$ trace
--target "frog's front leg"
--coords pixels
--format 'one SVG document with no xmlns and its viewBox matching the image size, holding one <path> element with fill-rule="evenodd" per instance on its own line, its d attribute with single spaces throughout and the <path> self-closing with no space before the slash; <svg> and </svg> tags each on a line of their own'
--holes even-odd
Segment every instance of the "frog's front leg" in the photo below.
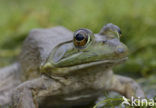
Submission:
<svg viewBox="0 0 156 108">
<path fill-rule="evenodd" d="M 13 92 L 12 99 L 13 103 L 12 101 L 12 107 L 15 108 L 38 108 L 38 104 L 36 99 L 38 98 L 38 94 L 42 92 L 46 91 L 46 94 L 44 92 L 44 95 L 53 94 L 54 94 L 59 91 L 57 90 L 60 88 L 61 84 L 51 79 L 46 77 L 47 76 L 41 76 L 43 77 L 39 78 L 33 80 L 27 81 L 18 86 Z"/>
<path fill-rule="evenodd" d="M 137 98 L 138 97 L 144 98 L 145 96 L 144 92 L 143 91 L 137 82 L 136 82 L 132 79 L 127 77 L 116 75 L 113 76 L 112 84 L 110 90 L 115 91 L 127 97 L 127 98 L 131 98 L 133 96 Z"/>
</svg>

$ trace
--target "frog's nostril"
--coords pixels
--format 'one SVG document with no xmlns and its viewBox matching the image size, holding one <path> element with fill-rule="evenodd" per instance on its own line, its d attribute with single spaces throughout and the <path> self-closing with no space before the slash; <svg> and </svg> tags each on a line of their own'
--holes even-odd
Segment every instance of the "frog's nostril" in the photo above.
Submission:
<svg viewBox="0 0 156 108">
<path fill-rule="evenodd" d="M 124 49 L 122 48 L 118 48 L 117 51 L 117 53 L 124 53 Z"/>
</svg>

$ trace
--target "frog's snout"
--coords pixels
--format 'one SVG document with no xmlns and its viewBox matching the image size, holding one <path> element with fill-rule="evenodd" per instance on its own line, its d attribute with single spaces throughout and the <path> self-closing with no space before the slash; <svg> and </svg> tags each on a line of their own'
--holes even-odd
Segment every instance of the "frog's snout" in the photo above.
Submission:
<svg viewBox="0 0 156 108">
<path fill-rule="evenodd" d="M 128 54 L 128 48 L 125 46 L 120 47 L 116 48 L 115 53 L 120 56 L 123 57 L 127 56 Z"/>
<path fill-rule="evenodd" d="M 125 52 L 126 51 L 122 48 L 117 48 L 116 53 L 120 54 Z"/>
</svg>

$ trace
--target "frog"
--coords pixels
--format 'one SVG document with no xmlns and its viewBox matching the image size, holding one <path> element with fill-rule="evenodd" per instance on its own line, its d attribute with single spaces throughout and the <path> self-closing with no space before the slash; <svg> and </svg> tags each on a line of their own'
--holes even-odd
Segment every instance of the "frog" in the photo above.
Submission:
<svg viewBox="0 0 156 108">
<path fill-rule="evenodd" d="M 14 108 L 71 108 L 75 107 L 88 105 L 94 102 L 107 91 L 113 91 L 118 93 L 128 98 L 135 97 L 145 97 L 144 92 L 140 86 L 136 81 L 131 78 L 124 76 L 114 74 L 112 67 L 125 62 L 128 58 L 128 49 L 126 45 L 120 41 L 122 34 L 120 29 L 118 26 L 111 23 L 108 23 L 102 27 L 102 28 L 99 32 L 94 34 L 92 31 L 86 28 L 81 28 L 73 32 L 64 27 L 60 26 L 49 28 L 43 28 L 35 29 L 31 30 L 28 36 L 23 43 L 22 49 L 18 60 L 15 64 L 8 66 L 4 68 L 0 69 L 0 79 L 1 83 L 0 88 L 0 105 L 4 106 L 8 104 Z"/>
</svg>

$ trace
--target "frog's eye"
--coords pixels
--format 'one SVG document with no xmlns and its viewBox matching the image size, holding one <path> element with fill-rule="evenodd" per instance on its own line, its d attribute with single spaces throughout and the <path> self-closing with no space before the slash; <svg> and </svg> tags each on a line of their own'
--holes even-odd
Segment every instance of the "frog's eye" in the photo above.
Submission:
<svg viewBox="0 0 156 108">
<path fill-rule="evenodd" d="M 122 33 L 120 29 L 117 30 L 120 36 L 122 36 Z"/>
<path fill-rule="evenodd" d="M 107 24 L 101 29 L 100 34 L 102 35 L 106 35 L 108 37 L 113 38 L 117 38 L 115 37 L 120 38 L 122 34 L 122 33 L 119 27 L 118 26 L 111 23 Z"/>
<path fill-rule="evenodd" d="M 88 36 L 85 34 L 79 33 L 75 35 L 74 40 L 74 45 L 78 47 L 86 46 L 84 45 L 86 44 L 88 40 Z"/>
<path fill-rule="evenodd" d="M 74 39 L 73 39 L 75 47 L 80 48 L 81 48 L 85 47 L 89 39 L 89 33 L 88 33 L 84 30 L 79 30 L 75 32 L 74 35 Z"/>
</svg>

